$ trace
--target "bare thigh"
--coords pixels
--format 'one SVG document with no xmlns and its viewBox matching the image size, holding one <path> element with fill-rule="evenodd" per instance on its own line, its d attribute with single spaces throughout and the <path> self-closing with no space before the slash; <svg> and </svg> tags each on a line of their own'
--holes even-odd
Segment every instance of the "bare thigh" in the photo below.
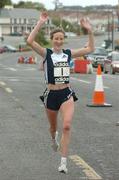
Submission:
<svg viewBox="0 0 119 180">
<path fill-rule="evenodd" d="M 57 119 L 58 111 L 54 111 L 49 109 L 46 109 L 46 113 L 47 113 L 48 120 L 51 126 L 56 127 L 57 125 Z"/>
<path fill-rule="evenodd" d="M 74 110 L 74 101 L 72 96 L 70 99 L 66 101 L 61 105 L 60 109 L 63 119 L 63 124 L 67 123 L 70 124 L 71 124 L 72 118 L 73 118 Z"/>
</svg>

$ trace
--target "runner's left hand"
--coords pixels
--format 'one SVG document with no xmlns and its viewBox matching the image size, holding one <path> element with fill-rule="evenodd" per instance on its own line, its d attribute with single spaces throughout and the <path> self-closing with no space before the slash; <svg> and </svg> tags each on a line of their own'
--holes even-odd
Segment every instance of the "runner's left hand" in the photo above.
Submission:
<svg viewBox="0 0 119 180">
<path fill-rule="evenodd" d="M 92 26 L 88 18 L 82 18 L 80 21 L 81 26 L 85 28 L 86 30 L 87 28 L 87 31 L 91 32 L 92 30 Z"/>
</svg>

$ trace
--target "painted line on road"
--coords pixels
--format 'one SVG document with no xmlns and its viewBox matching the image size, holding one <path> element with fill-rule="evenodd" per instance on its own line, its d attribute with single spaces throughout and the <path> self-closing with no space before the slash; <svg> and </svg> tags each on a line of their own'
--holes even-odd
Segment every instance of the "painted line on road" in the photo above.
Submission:
<svg viewBox="0 0 119 180">
<path fill-rule="evenodd" d="M 5 82 L 1 81 L 0 80 L 0 85 L 5 86 L 7 84 Z"/>
<path fill-rule="evenodd" d="M 88 179 L 93 180 L 102 180 L 102 177 L 98 174 L 96 173 L 94 169 L 85 162 L 80 156 L 76 155 L 72 155 L 68 157 L 76 164 L 76 165 L 80 167 L 87 177 Z"/>
<path fill-rule="evenodd" d="M 8 67 L 9 68 L 4 68 L 12 71 L 17 71 L 17 69 Z"/>
<path fill-rule="evenodd" d="M 89 81 L 83 80 L 73 77 L 70 78 L 73 80 L 74 80 L 82 82 L 87 84 L 91 84 L 91 82 Z"/>
<path fill-rule="evenodd" d="M 14 79 L 10 79 L 11 82 L 19 82 L 20 80 L 15 78 Z"/>
<path fill-rule="evenodd" d="M 40 107 L 44 107 L 44 104 L 40 104 Z"/>
<path fill-rule="evenodd" d="M 70 78 L 73 80 L 74 80 L 82 82 L 87 84 L 91 84 L 91 82 L 89 81 L 83 80 L 73 77 Z M 107 86 L 103 86 L 103 88 L 108 89 L 110 88 Z"/>
<path fill-rule="evenodd" d="M 13 97 L 13 98 L 15 102 L 19 102 L 20 100 L 14 96 Z"/>
<path fill-rule="evenodd" d="M 4 86 L 5 91 L 9 93 L 12 93 L 13 92 L 11 88 L 5 87 Z M 6 86 L 6 83 L 2 81 L 0 81 L 0 85 L 5 86 Z"/>
<path fill-rule="evenodd" d="M 109 89 L 109 87 L 107 86 L 103 86 L 104 89 Z"/>
<path fill-rule="evenodd" d="M 26 69 L 24 69 L 25 71 L 35 71 L 36 70 L 36 68 L 26 68 Z M 22 70 L 23 70 L 23 69 Z"/>
<path fill-rule="evenodd" d="M 13 92 L 11 88 L 6 87 L 5 89 L 8 93 L 12 93 Z"/>
</svg>

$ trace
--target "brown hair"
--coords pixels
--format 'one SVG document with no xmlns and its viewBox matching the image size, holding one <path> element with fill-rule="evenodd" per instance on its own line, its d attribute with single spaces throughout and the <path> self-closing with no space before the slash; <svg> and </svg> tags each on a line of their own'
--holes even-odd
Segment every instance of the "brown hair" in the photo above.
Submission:
<svg viewBox="0 0 119 180">
<path fill-rule="evenodd" d="M 50 39 L 53 39 L 53 35 L 56 33 L 60 32 L 63 33 L 64 37 L 65 35 L 65 31 L 61 28 L 57 28 L 53 30 L 52 30 L 50 34 Z"/>
</svg>

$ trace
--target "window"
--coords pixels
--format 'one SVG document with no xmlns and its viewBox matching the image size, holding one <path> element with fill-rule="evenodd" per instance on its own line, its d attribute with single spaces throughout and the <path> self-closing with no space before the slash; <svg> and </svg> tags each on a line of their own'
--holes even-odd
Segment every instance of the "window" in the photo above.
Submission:
<svg viewBox="0 0 119 180">
<path fill-rule="evenodd" d="M 25 25 L 27 21 L 25 20 L 27 19 L 24 19 L 24 23 Z"/>
</svg>

